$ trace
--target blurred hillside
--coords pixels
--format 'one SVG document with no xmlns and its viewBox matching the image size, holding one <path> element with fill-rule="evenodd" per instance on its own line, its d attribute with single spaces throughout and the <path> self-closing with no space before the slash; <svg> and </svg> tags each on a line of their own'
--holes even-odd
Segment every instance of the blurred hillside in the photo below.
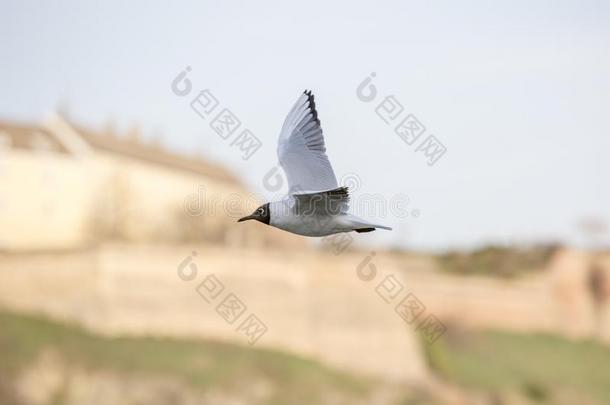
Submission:
<svg viewBox="0 0 610 405">
<path fill-rule="evenodd" d="M 0 312 L 0 377 L 0 403 L 7 405 L 74 405 L 94 403 L 101 405 L 147 404 L 151 405 L 310 404 L 368 404 L 377 405 L 434 404 L 519 404 L 599 405 L 608 403 L 610 395 L 607 383 L 610 378 L 610 348 L 591 342 L 574 343 L 552 336 L 531 336 L 500 332 L 474 332 L 454 328 L 434 346 L 426 346 L 431 367 L 447 382 L 419 385 L 390 383 L 386 381 L 356 376 L 330 369 L 316 362 L 277 351 L 245 348 L 221 342 L 195 340 L 96 336 L 73 325 L 58 324 L 42 318 Z"/>
<path fill-rule="evenodd" d="M 276 351 L 244 348 L 220 342 L 170 339 L 117 337 L 111 338 L 93 335 L 76 326 L 58 324 L 39 318 L 0 312 L 0 355 L 3 360 L 0 364 L 0 403 L 7 405 L 34 404 L 60 404 L 71 405 L 96 403 L 100 405 L 145 404 L 153 405 L 204 404 L 222 405 L 237 404 L 375 404 L 402 403 L 406 400 L 429 398 L 423 391 L 338 372 L 306 359 Z"/>
</svg>

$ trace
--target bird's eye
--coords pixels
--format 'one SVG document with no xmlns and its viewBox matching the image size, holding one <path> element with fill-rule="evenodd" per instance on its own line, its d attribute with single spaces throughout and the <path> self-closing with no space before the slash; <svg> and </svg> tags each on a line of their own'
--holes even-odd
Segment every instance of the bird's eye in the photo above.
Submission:
<svg viewBox="0 0 610 405">
<path fill-rule="evenodd" d="M 258 211 L 260 214 L 263 214 L 264 210 L 263 208 L 259 208 Z"/>
</svg>

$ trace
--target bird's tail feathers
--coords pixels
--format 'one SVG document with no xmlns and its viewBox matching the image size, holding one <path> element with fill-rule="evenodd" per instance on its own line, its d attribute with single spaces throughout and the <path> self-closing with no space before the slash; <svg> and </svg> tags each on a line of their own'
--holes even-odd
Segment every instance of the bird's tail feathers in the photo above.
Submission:
<svg viewBox="0 0 610 405">
<path fill-rule="evenodd" d="M 372 225 L 374 227 L 379 229 L 390 230 L 391 232 L 392 228 L 387 226 L 381 225 L 374 225 L 376 224 Z"/>
<path fill-rule="evenodd" d="M 360 218 L 351 215 L 350 219 L 352 223 L 354 230 L 358 232 L 369 232 L 377 229 L 392 230 L 392 228 L 384 225 L 374 224 Z"/>
</svg>

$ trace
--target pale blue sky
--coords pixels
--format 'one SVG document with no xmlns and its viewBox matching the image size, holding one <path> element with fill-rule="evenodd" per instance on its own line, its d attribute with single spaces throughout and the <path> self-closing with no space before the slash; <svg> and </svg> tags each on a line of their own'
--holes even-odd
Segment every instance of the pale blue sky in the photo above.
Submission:
<svg viewBox="0 0 610 405">
<path fill-rule="evenodd" d="M 357 193 L 407 194 L 421 214 L 419 218 L 385 218 L 379 221 L 396 227 L 396 232 L 364 235 L 369 242 L 424 248 L 471 246 L 487 242 L 505 243 L 557 239 L 579 243 L 576 225 L 583 217 L 601 217 L 610 223 L 610 123 L 607 111 L 610 101 L 610 4 L 602 1 L 511 1 L 501 5 L 490 2 L 424 2 L 388 1 L 366 2 L 199 2 L 164 5 L 147 2 L 102 2 L 53 2 L 3 1 L 0 7 L 0 118 L 36 121 L 62 103 L 68 105 L 71 116 L 86 125 L 101 126 L 111 118 L 122 129 L 139 122 L 147 136 L 163 131 L 165 143 L 181 151 L 201 153 L 232 168 L 254 191 L 263 192 L 261 179 L 275 160 L 275 142 L 285 115 L 303 88 L 313 89 L 325 134 L 328 153 L 339 178 L 346 173 L 357 173 L 362 183 Z M 225 106 L 231 109 L 265 144 L 248 162 L 189 108 L 188 99 L 175 96 L 170 89 L 171 80 L 187 65 L 193 67 L 190 76 L 195 90 L 209 88 Z M 370 72 L 376 72 L 375 84 L 381 96 L 392 94 L 449 149 L 434 167 L 427 166 L 424 157 L 402 142 L 375 114 L 373 105 L 358 100 L 355 89 Z"/>
</svg>

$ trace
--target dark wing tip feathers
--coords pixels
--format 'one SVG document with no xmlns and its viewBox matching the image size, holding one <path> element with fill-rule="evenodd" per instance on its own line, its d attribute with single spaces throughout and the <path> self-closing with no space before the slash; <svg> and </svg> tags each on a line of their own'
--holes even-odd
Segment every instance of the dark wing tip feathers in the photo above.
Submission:
<svg viewBox="0 0 610 405">
<path fill-rule="evenodd" d="M 341 187 L 331 190 L 327 191 L 326 193 L 331 199 L 348 200 L 349 200 L 350 196 L 349 195 L 349 188 L 346 186 L 341 186 Z"/>
<path fill-rule="evenodd" d="M 353 229 L 358 233 L 364 233 L 374 231 L 377 229 L 373 227 L 365 227 L 367 228 L 363 228 Z"/>
<path fill-rule="evenodd" d="M 349 188 L 346 186 L 342 186 L 335 189 L 331 190 L 330 189 L 327 193 L 331 195 L 345 195 L 349 194 Z"/>
<path fill-rule="evenodd" d="M 313 119 L 318 123 L 316 124 L 320 125 L 320 120 L 318 119 L 318 115 L 315 104 L 314 95 L 313 95 L 311 90 L 305 90 L 304 93 L 308 98 L 308 102 L 309 108 L 312 113 Z"/>
</svg>

